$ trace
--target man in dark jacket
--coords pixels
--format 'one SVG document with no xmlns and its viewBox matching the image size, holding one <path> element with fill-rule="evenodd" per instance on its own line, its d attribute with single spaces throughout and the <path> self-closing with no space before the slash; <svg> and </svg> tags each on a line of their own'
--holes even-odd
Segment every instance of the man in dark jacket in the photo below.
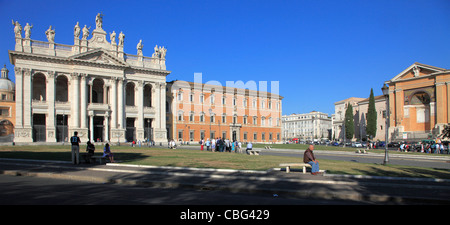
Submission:
<svg viewBox="0 0 450 225">
<path fill-rule="evenodd" d="M 72 163 L 75 164 L 80 164 L 79 146 L 80 141 L 81 142 L 79 137 L 77 136 L 79 132 L 75 131 L 74 134 L 75 135 L 70 138 L 70 141 L 72 145 Z"/>
<path fill-rule="evenodd" d="M 304 163 L 307 163 L 311 165 L 312 167 L 311 171 L 313 175 L 315 175 L 319 173 L 319 163 L 316 159 L 313 152 L 314 149 L 314 145 L 309 145 L 309 148 L 305 150 L 304 154 L 304 158 L 303 159 Z"/>
</svg>

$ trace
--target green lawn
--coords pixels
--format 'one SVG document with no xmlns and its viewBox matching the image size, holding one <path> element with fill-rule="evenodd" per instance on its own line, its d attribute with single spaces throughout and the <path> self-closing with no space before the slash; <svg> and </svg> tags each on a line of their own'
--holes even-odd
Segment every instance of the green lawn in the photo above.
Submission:
<svg viewBox="0 0 450 225">
<path fill-rule="evenodd" d="M 258 156 L 253 156 L 242 154 L 210 152 L 197 150 L 193 150 L 158 148 L 137 147 L 133 148 L 128 146 L 113 146 L 111 150 L 115 155 L 115 159 L 122 163 L 131 164 L 163 166 L 191 167 L 204 168 L 242 169 L 245 170 L 265 170 L 279 167 L 279 163 L 297 162 L 302 161 L 302 153 L 297 157 L 267 156 L 262 155 Z M 331 160 L 320 160 L 320 168 L 327 171 L 327 173 L 338 174 L 370 175 L 379 176 L 414 177 L 422 177 L 450 179 L 450 170 L 436 169 L 416 167 L 372 164 Z M 71 161 L 70 146 L 65 146 L 0 146 L 0 158 L 13 158 Z M 100 155 L 104 146 L 96 146 L 96 154 Z M 80 152 L 84 152 L 85 146 L 81 146 Z"/>
</svg>

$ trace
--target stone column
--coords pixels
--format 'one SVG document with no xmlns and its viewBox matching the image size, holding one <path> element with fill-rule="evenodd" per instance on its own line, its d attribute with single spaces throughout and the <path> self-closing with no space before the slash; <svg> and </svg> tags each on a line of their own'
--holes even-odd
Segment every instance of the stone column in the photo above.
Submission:
<svg viewBox="0 0 450 225">
<path fill-rule="evenodd" d="M 155 142 L 166 142 L 167 140 L 167 135 L 166 124 L 165 117 L 166 119 L 165 110 L 165 83 L 163 83 L 159 82 L 155 84 L 155 100 L 153 105 L 155 106 L 155 119 L 152 123 L 152 125 L 154 128 L 153 133 L 154 131 L 154 135 L 153 135 Z M 189 137 L 189 133 L 188 136 L 186 137 Z"/>
<path fill-rule="evenodd" d="M 138 112 L 137 129 L 136 135 L 138 140 L 144 140 L 144 127 L 143 129 L 144 123 L 144 110 L 143 91 L 143 81 L 138 81 L 137 84 L 137 88 L 135 88 L 135 95 L 138 108 Z"/>
<path fill-rule="evenodd" d="M 81 127 L 82 129 L 86 129 L 87 127 L 87 89 L 86 77 L 87 79 L 87 74 L 81 74 L 81 85 L 80 83 L 81 91 L 81 107 L 80 105 L 81 114 L 80 112 L 81 118 Z"/>
<path fill-rule="evenodd" d="M 73 80 L 72 88 L 73 92 L 72 90 L 73 95 L 71 98 L 71 108 L 72 126 L 73 126 L 72 130 L 75 130 L 80 127 L 79 115 L 80 111 L 80 85 L 79 74 L 75 72 L 73 73 L 72 74 L 72 82 Z"/>
<path fill-rule="evenodd" d="M 24 114 L 23 112 L 24 118 L 23 117 L 24 124 L 24 128 L 29 129 L 30 129 L 30 133 L 31 135 L 32 108 L 32 81 L 31 70 L 27 68 L 26 67 L 23 71 L 23 91 L 23 104 L 23 108 Z"/>
<path fill-rule="evenodd" d="M 48 71 L 46 94 L 47 97 L 46 102 L 48 106 L 47 116 L 46 123 L 46 141 L 49 142 L 56 142 L 55 111 L 55 72 L 53 71 Z"/>
<path fill-rule="evenodd" d="M 105 131 L 105 141 L 109 142 L 110 138 L 109 137 L 109 119 L 110 117 L 108 112 L 106 112 L 105 115 L 104 119 L 105 123 L 105 128 L 104 133 Z"/>
<path fill-rule="evenodd" d="M 118 128 L 120 129 L 124 129 L 124 90 L 124 80 L 121 78 L 119 78 L 118 83 L 118 110 L 117 108 L 118 114 Z"/>
<path fill-rule="evenodd" d="M 112 129 L 116 129 L 117 127 L 117 113 L 118 115 L 117 108 L 117 78 L 112 78 L 111 99 L 111 127 Z"/>
<path fill-rule="evenodd" d="M 92 111 L 90 112 L 89 113 L 89 121 L 90 127 L 89 125 L 90 136 L 89 138 L 91 142 L 94 142 L 94 126 L 93 119 L 94 115 Z"/>
<path fill-rule="evenodd" d="M 20 67 L 15 67 L 15 74 L 16 84 L 15 88 L 16 90 L 15 94 L 16 102 L 16 119 L 15 128 L 23 128 L 23 100 L 22 102 L 23 96 L 23 90 L 24 92 L 23 85 L 23 71 Z"/>
</svg>

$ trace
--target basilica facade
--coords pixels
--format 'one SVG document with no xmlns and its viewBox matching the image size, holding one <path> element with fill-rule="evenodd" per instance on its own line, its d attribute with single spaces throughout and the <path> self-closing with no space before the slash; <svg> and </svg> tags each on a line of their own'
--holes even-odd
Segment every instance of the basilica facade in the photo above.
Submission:
<svg viewBox="0 0 450 225">
<path fill-rule="evenodd" d="M 149 57 L 143 55 L 143 46 L 141 40 L 137 45 L 137 55 L 123 53 L 125 36 L 121 31 L 117 43 L 115 30 L 108 35 L 103 29 L 103 15 L 98 14 L 95 19 L 95 29 L 91 32 L 86 24 L 82 29 L 78 23 L 74 27 L 74 41 L 72 45 L 60 44 L 55 42 L 55 30 L 50 26 L 46 33 L 48 41 L 31 40 L 32 27 L 28 23 L 23 28 L 19 22 L 13 22 L 15 37 L 15 49 L 9 51 L 10 62 L 14 65 L 16 80 L 16 116 L 14 142 L 65 142 L 76 130 L 84 143 L 89 140 L 99 141 L 122 142 L 136 140 L 153 140 L 157 142 L 162 142 L 167 140 L 165 101 L 166 97 L 166 76 L 171 73 L 166 69 L 165 62 L 166 48 L 155 46 L 153 55 Z"/>
</svg>

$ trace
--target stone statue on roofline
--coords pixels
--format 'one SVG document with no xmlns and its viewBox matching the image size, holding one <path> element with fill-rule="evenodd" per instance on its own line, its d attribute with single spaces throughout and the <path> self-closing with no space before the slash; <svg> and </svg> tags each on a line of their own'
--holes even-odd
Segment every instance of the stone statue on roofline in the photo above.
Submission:
<svg viewBox="0 0 450 225">
<path fill-rule="evenodd" d="M 165 59 L 167 50 L 163 45 L 162 49 L 161 46 L 159 50 L 160 54 L 160 58 L 162 59 Z"/>
<path fill-rule="evenodd" d="M 83 31 L 82 40 L 87 40 L 88 37 L 90 33 L 89 30 L 91 27 L 87 28 L 87 25 L 85 25 L 82 30 Z"/>
<path fill-rule="evenodd" d="M 115 31 L 114 30 L 111 34 L 110 32 L 110 38 L 111 44 L 115 45 L 116 43 L 116 39 L 115 41 L 116 35 Z"/>
<path fill-rule="evenodd" d="M 79 27 L 79 23 L 78 21 L 74 28 L 74 36 L 75 38 L 79 38 L 81 30 L 80 25 Z"/>
<path fill-rule="evenodd" d="M 122 30 L 119 35 L 119 46 L 123 46 L 124 44 L 124 40 L 125 36 L 122 32 Z"/>
<path fill-rule="evenodd" d="M 102 30 L 103 16 L 103 14 L 99 13 L 98 13 L 96 17 L 96 29 L 98 29 Z"/>
<path fill-rule="evenodd" d="M 31 36 L 31 30 L 33 27 L 33 25 L 30 26 L 27 22 L 26 25 L 24 28 L 25 34 L 25 38 L 29 39 Z"/>
<path fill-rule="evenodd" d="M 142 50 L 143 48 L 142 40 L 141 39 L 137 45 L 137 55 L 142 56 L 143 54 Z"/>
<path fill-rule="evenodd" d="M 160 56 L 159 50 L 157 45 L 155 45 L 154 49 L 154 53 L 152 55 L 153 58 L 159 58 Z"/>
<path fill-rule="evenodd" d="M 14 25 L 14 29 L 15 37 L 18 38 L 22 38 L 22 28 L 18 21 L 14 22 L 14 20 L 12 20 L 12 24 Z"/>
<path fill-rule="evenodd" d="M 50 43 L 54 43 L 55 37 L 55 30 L 53 29 L 52 28 L 51 24 L 49 28 L 45 33 L 46 35 L 48 40 Z"/>
</svg>

